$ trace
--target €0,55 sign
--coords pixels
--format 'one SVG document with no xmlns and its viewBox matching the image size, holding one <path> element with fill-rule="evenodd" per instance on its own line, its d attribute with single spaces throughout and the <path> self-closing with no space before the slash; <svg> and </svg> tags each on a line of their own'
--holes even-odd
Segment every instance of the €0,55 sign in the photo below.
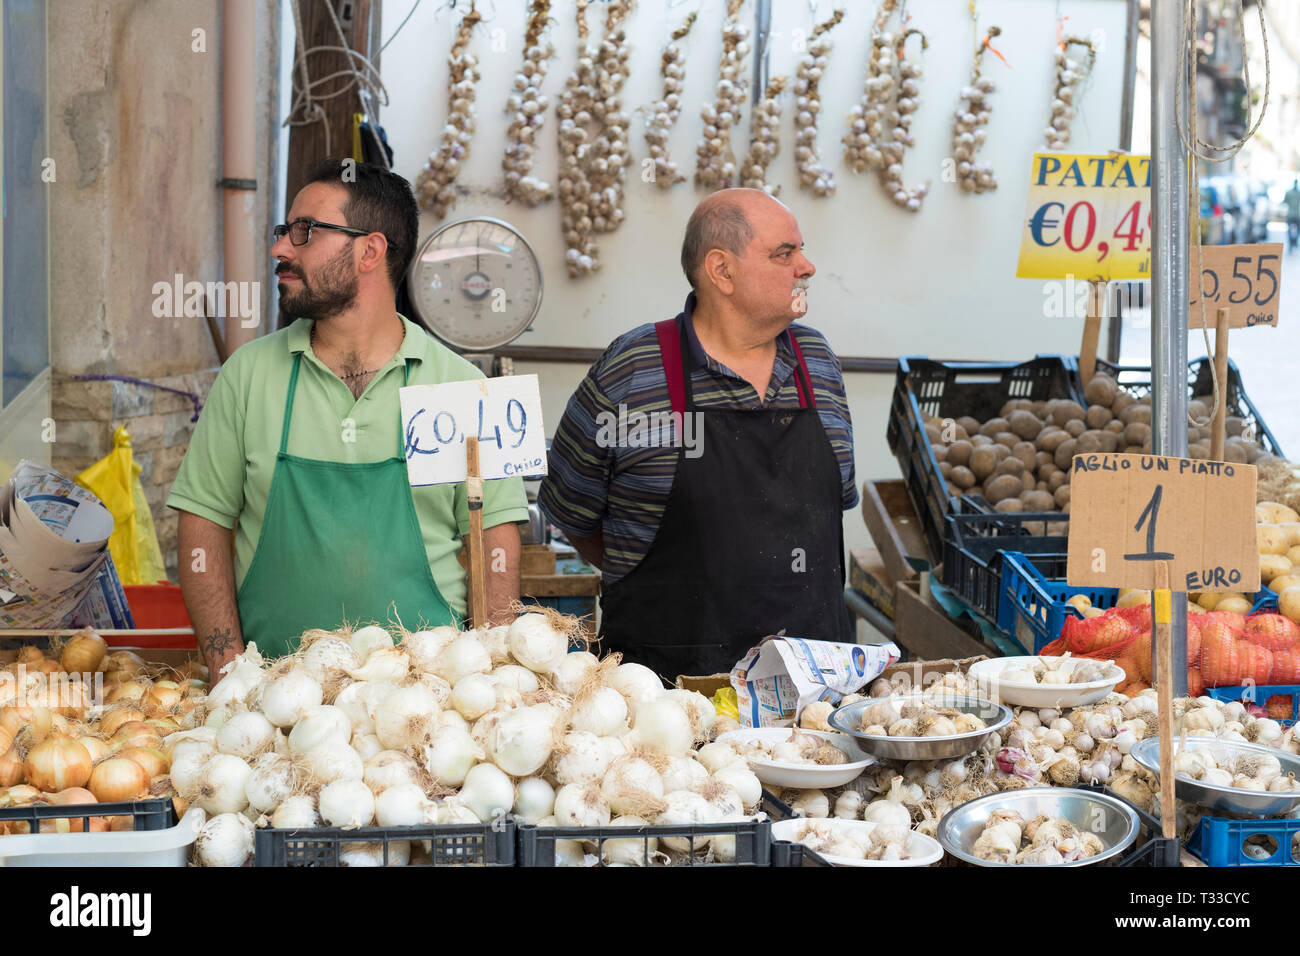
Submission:
<svg viewBox="0 0 1300 956">
<path fill-rule="evenodd" d="M 1256 468 L 1252 465 L 1133 454 L 1078 454 L 1071 461 L 1067 582 L 1074 587 L 1127 587 L 1153 590 L 1160 586 L 1155 567 L 1162 562 L 1168 567 L 1168 587 L 1173 591 L 1256 592 L 1261 584 L 1255 517 Z"/>
<path fill-rule="evenodd" d="M 1019 278 L 1103 280 L 1143 280 L 1151 277 L 1150 157 L 1124 154 L 1100 155 L 1040 153 L 1034 155 L 1017 272 Z"/>
<path fill-rule="evenodd" d="M 467 476 L 466 438 L 478 438 L 480 477 L 488 479 L 545 475 L 547 464 L 538 380 L 536 374 L 471 380 L 437 385 L 406 386 L 400 389 L 402 435 L 411 486 L 464 482 Z"/>
</svg>

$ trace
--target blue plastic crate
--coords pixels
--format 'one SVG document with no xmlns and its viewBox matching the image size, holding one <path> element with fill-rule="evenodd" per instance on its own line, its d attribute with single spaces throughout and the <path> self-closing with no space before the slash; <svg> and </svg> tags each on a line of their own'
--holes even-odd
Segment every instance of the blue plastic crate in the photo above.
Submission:
<svg viewBox="0 0 1300 956">
<path fill-rule="evenodd" d="M 1284 694 L 1292 697 L 1292 711 L 1290 720 L 1282 723 L 1294 723 L 1300 716 L 1300 685 L 1244 685 L 1235 687 L 1220 687 L 1206 688 L 1206 694 L 1216 700 L 1227 702 L 1248 699 L 1262 707 L 1270 696 Z"/>
<path fill-rule="evenodd" d="M 1300 832 L 1300 819 L 1241 820 L 1203 816 L 1187 843 L 1187 848 L 1210 867 L 1263 866 L 1300 866 L 1300 844 L 1293 851 L 1293 841 Z M 1257 859 L 1244 852 L 1243 847 L 1247 840 L 1256 836 L 1269 838 L 1276 843 L 1276 850 L 1265 859 Z"/>
</svg>

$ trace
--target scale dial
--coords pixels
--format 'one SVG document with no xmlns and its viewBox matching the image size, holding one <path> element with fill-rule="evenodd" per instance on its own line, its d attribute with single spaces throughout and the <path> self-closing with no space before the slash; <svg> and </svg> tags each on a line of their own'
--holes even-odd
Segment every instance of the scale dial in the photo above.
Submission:
<svg viewBox="0 0 1300 956">
<path fill-rule="evenodd" d="M 472 217 L 443 225 L 422 242 L 408 273 L 407 286 L 416 313 L 441 340 L 462 351 L 483 352 L 502 347 L 521 335 L 535 320 L 542 298 L 542 277 L 538 259 L 529 244 L 513 226 L 496 218 Z"/>
</svg>

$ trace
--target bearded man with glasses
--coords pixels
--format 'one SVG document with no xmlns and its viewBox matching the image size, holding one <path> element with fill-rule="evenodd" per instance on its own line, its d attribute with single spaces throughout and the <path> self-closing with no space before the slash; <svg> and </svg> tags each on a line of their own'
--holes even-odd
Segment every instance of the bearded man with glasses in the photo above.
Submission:
<svg viewBox="0 0 1300 956">
<path fill-rule="evenodd" d="M 209 396 L 167 502 L 179 511 L 179 563 L 182 592 L 212 678 L 252 640 L 266 658 L 292 653 L 304 631 L 362 623 L 401 623 L 410 630 L 465 622 L 467 586 L 457 555 L 470 521 L 464 484 L 409 487 L 403 451 L 398 390 L 404 386 L 481 379 L 481 372 L 396 311 L 396 295 L 418 242 L 418 210 L 409 182 L 380 166 L 330 160 L 316 167 L 295 198 L 287 222 L 274 228 L 280 308 L 292 324 L 239 348 L 226 362 Z M 519 522 L 529 518 L 521 479 L 484 481 L 484 548 L 493 557 L 487 577 L 488 614 L 494 623 L 510 619 L 509 606 L 519 595 Z"/>
</svg>

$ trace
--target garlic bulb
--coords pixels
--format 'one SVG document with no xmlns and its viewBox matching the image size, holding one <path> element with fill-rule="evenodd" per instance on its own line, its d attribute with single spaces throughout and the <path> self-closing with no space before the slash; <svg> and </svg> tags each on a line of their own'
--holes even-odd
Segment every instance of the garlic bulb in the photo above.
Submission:
<svg viewBox="0 0 1300 956">
<path fill-rule="evenodd" d="M 1051 120 L 1045 131 L 1046 148 L 1054 150 L 1064 149 L 1070 141 L 1072 121 L 1075 115 L 1075 103 L 1076 89 L 1089 74 L 1095 61 L 1096 51 L 1093 43 L 1089 40 L 1074 36 L 1068 36 L 1061 43 L 1055 54 L 1056 83 L 1051 104 Z M 1086 52 L 1082 60 L 1072 59 L 1069 55 L 1071 46 L 1082 46 Z"/>
<path fill-rule="evenodd" d="M 781 108 L 779 99 L 787 84 L 786 77 L 775 77 L 770 80 L 755 110 L 751 123 L 751 145 L 742 165 L 740 185 L 748 188 L 761 189 L 773 196 L 779 195 L 781 187 L 766 183 L 767 168 L 779 152 L 779 124 Z"/>
<path fill-rule="evenodd" d="M 685 72 L 685 54 L 680 43 L 687 35 L 698 17 L 698 12 L 691 12 L 678 29 L 672 33 L 672 39 L 662 50 L 660 72 L 663 82 L 663 96 L 650 106 L 646 123 L 645 138 L 652 163 L 649 173 L 651 180 L 663 191 L 679 183 L 686 181 L 686 177 L 668 157 L 668 144 L 670 132 L 680 116 Z"/>
<path fill-rule="evenodd" d="M 795 114 L 795 157 L 802 188 L 811 189 L 817 197 L 828 197 L 834 194 L 836 186 L 833 172 L 821 164 L 816 146 L 817 120 L 821 105 L 818 89 L 820 80 L 827 65 L 832 42 L 825 35 L 843 20 L 844 10 L 839 9 L 827 20 L 815 27 L 806 53 L 800 60 L 797 68 Z"/>
<path fill-rule="evenodd" d="M 977 194 L 997 189 L 997 184 L 990 164 L 975 162 L 975 155 L 986 140 L 986 127 L 991 110 L 986 98 L 995 90 L 994 80 L 981 76 L 982 57 L 985 51 L 991 48 L 991 39 L 1001 33 L 999 26 L 991 26 L 975 54 L 970 84 L 962 88 L 958 107 L 955 114 L 953 137 L 953 158 L 957 180 L 963 191 Z"/>
<path fill-rule="evenodd" d="M 483 18 L 472 8 L 462 20 L 449 57 L 450 69 L 448 89 L 449 115 L 443 130 L 439 148 L 433 152 L 417 177 L 414 188 L 417 198 L 424 207 L 431 209 L 436 218 L 442 219 L 455 198 L 453 185 L 469 153 L 469 146 L 475 131 L 473 111 L 476 84 L 480 77 L 475 56 L 467 51 L 473 29 Z"/>
<path fill-rule="evenodd" d="M 743 0 L 728 0 L 726 21 L 723 28 L 723 45 L 715 101 L 702 108 L 703 134 L 697 148 L 695 184 L 713 190 L 734 186 L 738 180 L 738 169 L 731 145 L 731 130 L 740 121 L 747 88 L 742 67 L 749 50 L 747 39 L 750 29 L 738 20 Z"/>
<path fill-rule="evenodd" d="M 531 0 L 526 28 L 523 65 L 513 82 L 513 90 L 507 101 L 507 111 L 512 117 L 507 133 L 507 144 L 503 164 L 507 197 L 533 207 L 553 199 L 556 193 L 552 185 L 531 175 L 535 139 L 539 136 L 548 105 L 547 98 L 540 93 L 540 86 L 546 74 L 549 60 L 555 53 L 551 43 L 542 41 L 542 34 L 548 22 L 551 0 Z"/>
</svg>

